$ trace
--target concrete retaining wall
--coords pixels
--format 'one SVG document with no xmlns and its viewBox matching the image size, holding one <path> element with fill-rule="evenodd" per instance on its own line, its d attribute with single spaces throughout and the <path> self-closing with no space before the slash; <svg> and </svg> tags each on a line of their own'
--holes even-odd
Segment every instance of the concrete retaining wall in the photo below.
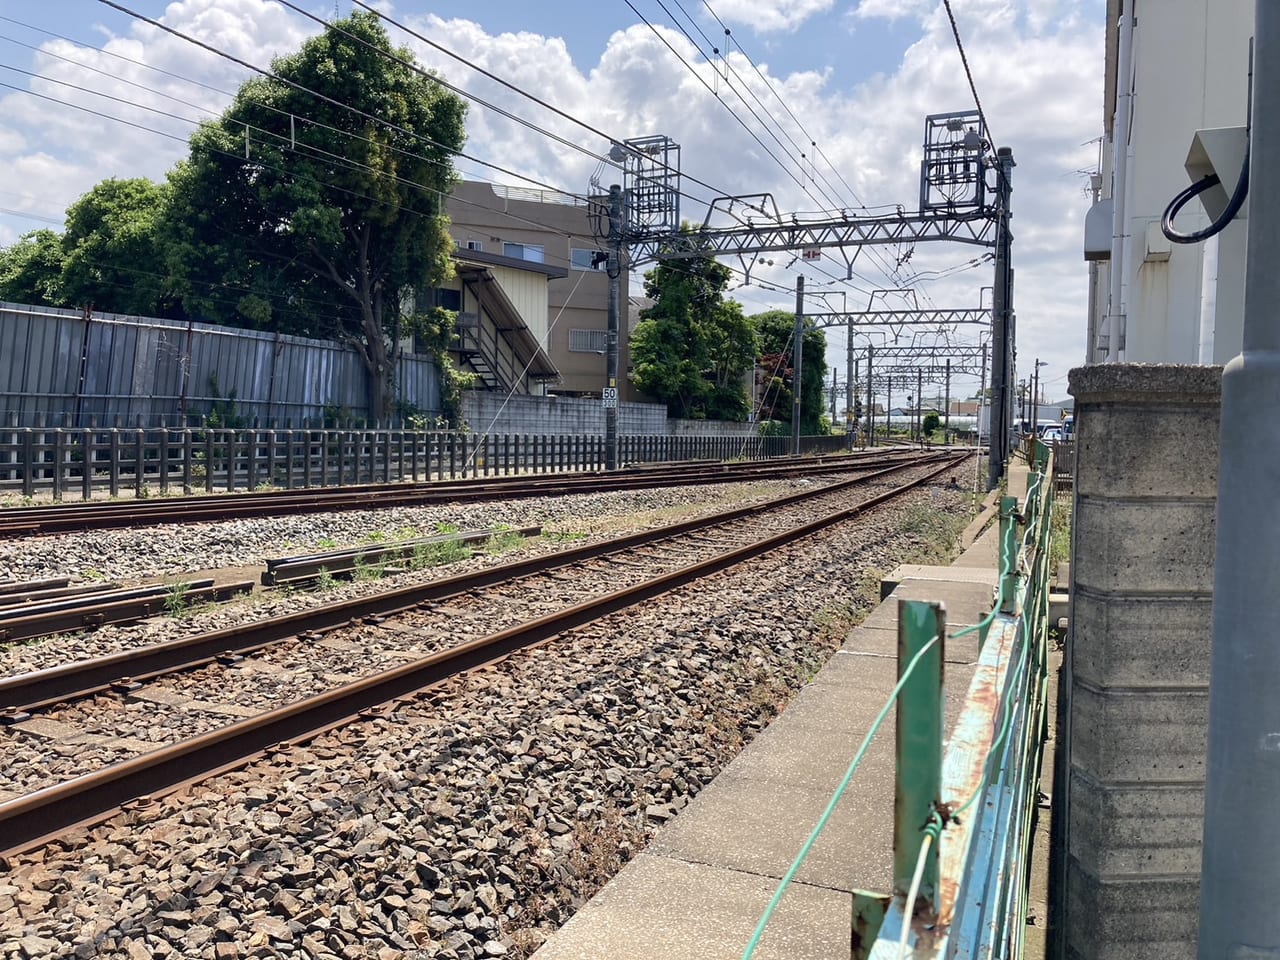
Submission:
<svg viewBox="0 0 1280 960">
<path fill-rule="evenodd" d="M 546 435 L 603 435 L 605 431 L 605 418 L 601 400 L 594 399 L 562 397 L 506 396 L 501 394 L 467 391 L 462 396 L 462 414 L 474 433 Z M 619 431 L 627 435 L 663 435 L 667 433 L 666 408 L 661 404 L 624 403 L 619 404 Z"/>
<path fill-rule="evenodd" d="M 1070 639 L 1064 666 L 1066 700 L 1055 811 L 1060 827 L 1055 875 L 1056 956 L 1070 960 L 1191 960 L 1195 955 L 1207 724 L 1221 367 L 1121 364 L 1091 366 L 1070 371 L 1070 392 L 1076 399 L 1076 454 Z"/>
<path fill-rule="evenodd" d="M 464 392 L 462 399 L 462 414 L 474 433 L 549 435 L 604 435 L 606 415 L 599 399 L 515 395 L 509 398 L 498 393 Z M 619 431 L 626 436 L 646 436 L 663 435 L 712 437 L 757 435 L 757 424 L 714 421 L 668 419 L 665 406 L 660 404 L 622 402 L 619 406 Z"/>
</svg>

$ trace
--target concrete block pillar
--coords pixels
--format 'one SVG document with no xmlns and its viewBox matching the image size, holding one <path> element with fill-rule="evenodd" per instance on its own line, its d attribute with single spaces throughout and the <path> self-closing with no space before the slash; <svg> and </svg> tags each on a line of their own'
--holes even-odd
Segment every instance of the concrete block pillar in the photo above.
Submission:
<svg viewBox="0 0 1280 960">
<path fill-rule="evenodd" d="M 1064 663 L 1064 705 L 1054 817 L 1059 826 L 1055 875 L 1054 954 L 1065 960 L 1189 960 L 1195 957 L 1208 707 L 1221 367 L 1108 363 L 1071 370 L 1069 390 L 1075 398 L 1076 455 L 1070 638 Z"/>
</svg>

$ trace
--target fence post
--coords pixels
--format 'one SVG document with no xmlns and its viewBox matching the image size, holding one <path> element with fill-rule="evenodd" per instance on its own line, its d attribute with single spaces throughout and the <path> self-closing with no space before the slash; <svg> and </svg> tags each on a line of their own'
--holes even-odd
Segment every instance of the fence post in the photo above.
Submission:
<svg viewBox="0 0 1280 960">
<path fill-rule="evenodd" d="M 63 429 L 59 427 L 54 429 L 54 467 L 52 479 L 53 483 L 53 500 L 58 501 L 63 500 L 63 473 L 65 466 L 64 438 L 65 434 Z"/>
<path fill-rule="evenodd" d="M 145 429 L 139 426 L 135 430 L 135 452 L 134 456 L 135 484 L 135 497 L 140 499 L 145 496 L 144 492 L 145 476 Z"/>
<path fill-rule="evenodd" d="M 942 604 L 908 600 L 898 600 L 898 675 L 900 679 L 909 662 L 936 637 L 936 641 L 921 657 L 899 694 L 896 716 L 895 813 L 894 822 L 894 892 L 905 897 L 913 881 L 924 837 L 923 828 L 940 802 L 945 707 L 944 668 L 945 614 Z M 927 852 L 918 896 L 930 906 L 929 914 L 935 915 L 939 906 L 938 848 L 935 842 Z M 905 904 L 904 913 L 908 925 L 916 910 L 916 904 Z"/>
<path fill-rule="evenodd" d="M 1018 502 L 1016 497 L 1002 497 L 1000 501 L 1000 544 L 1001 550 L 1000 563 L 1002 604 L 1000 612 L 1011 615 L 1016 612 L 1018 575 L 1017 564 L 1018 540 Z"/>
<path fill-rule="evenodd" d="M 87 502 L 92 499 L 94 436 L 92 429 L 85 428 L 82 432 L 81 444 L 82 448 L 82 499 Z"/>
</svg>

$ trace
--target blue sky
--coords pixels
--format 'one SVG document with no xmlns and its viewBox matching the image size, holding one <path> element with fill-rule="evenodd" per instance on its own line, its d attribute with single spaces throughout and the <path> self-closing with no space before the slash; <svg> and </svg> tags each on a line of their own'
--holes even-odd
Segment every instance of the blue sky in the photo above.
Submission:
<svg viewBox="0 0 1280 960">
<path fill-rule="evenodd" d="M 772 193 L 783 211 L 808 211 L 864 203 L 915 205 L 924 114 L 973 107 L 949 26 L 937 0 L 708 0 L 732 32 L 728 66 L 707 64 L 703 32 L 723 44 L 723 29 L 701 0 L 629 0 L 661 38 L 624 1 L 395 0 L 380 7 L 419 32 L 619 138 L 665 132 L 682 144 L 683 169 L 728 193 Z M 190 117 L 222 109 L 226 97 L 188 80 L 234 91 L 246 72 L 93 0 L 0 0 L 0 24 L 0 36 L 45 48 L 104 71 L 96 74 L 0 39 L 0 65 L 41 75 L 0 70 L 0 108 L 0 245 L 60 218 L 67 205 L 101 178 L 162 175 L 183 153 L 189 125 L 53 83 L 55 78 Z M 1084 210 L 1082 169 L 1093 167 L 1101 117 L 1103 0 L 952 0 L 993 134 L 1015 153 L 1014 219 L 1020 355 L 1048 357 L 1050 393 L 1083 358 L 1086 275 L 1080 252 Z M 847 268 L 833 255 L 816 264 L 776 262 L 733 293 L 751 310 L 792 305 L 775 288 L 791 288 L 800 270 L 813 291 L 830 291 L 851 309 L 894 303 L 878 289 L 911 285 L 921 306 L 975 306 L 991 279 L 989 265 L 965 268 L 982 250 L 950 244 L 862 251 L 852 283 L 837 282 Z M 269 0 L 120 0 L 123 4 L 257 64 L 295 48 L 317 25 Z M 543 182 L 581 193 L 593 169 L 588 159 L 473 104 L 468 119 L 469 152 Z M 608 145 L 392 29 L 391 34 L 449 80 L 598 152 Z M 771 113 L 762 127 L 735 98 L 747 79 Z M 74 110 L 72 102 L 164 131 L 164 136 Z M 822 152 L 802 162 L 788 143 L 813 137 Z M 465 175 L 503 182 L 520 181 L 473 164 L 461 164 Z M 333 0 L 295 0 L 321 17 L 332 16 Z M 832 332 L 830 360 L 843 370 L 843 331 Z M 184 98 L 183 106 L 127 85 L 129 80 Z M 184 79 L 157 75 L 130 61 L 156 65 Z M 68 35 L 75 44 L 53 43 L 41 29 Z M 678 31 L 662 5 L 686 28 L 694 44 Z M 757 133 L 758 143 L 730 114 L 730 109 Z M 702 211 L 690 202 L 684 216 L 700 219 Z M 679 62 L 667 42 L 693 66 Z"/>
</svg>

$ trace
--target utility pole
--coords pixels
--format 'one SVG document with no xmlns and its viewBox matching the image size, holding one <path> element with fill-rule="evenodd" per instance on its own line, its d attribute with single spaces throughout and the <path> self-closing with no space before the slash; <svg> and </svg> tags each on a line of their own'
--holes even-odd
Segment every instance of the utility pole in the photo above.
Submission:
<svg viewBox="0 0 1280 960">
<path fill-rule="evenodd" d="M 860 427 L 859 419 L 856 415 L 856 407 L 858 396 L 858 363 L 855 359 L 853 366 L 853 378 L 850 382 L 847 397 L 848 403 L 847 414 L 850 441 L 848 446 L 851 451 L 854 447 L 854 440 Z"/>
<path fill-rule="evenodd" d="M 832 379 L 831 383 L 829 401 L 831 422 L 833 426 L 837 421 L 837 368 L 832 366 L 831 371 Z"/>
<path fill-rule="evenodd" d="M 867 440 L 869 446 L 874 447 L 874 400 L 872 382 L 874 348 L 872 344 L 868 344 L 867 351 Z"/>
<path fill-rule="evenodd" d="M 792 424 L 793 456 L 799 456 L 800 449 L 802 370 L 804 323 L 804 276 L 799 274 L 796 279 L 796 297 L 795 320 L 793 339 L 793 415 Z"/>
<path fill-rule="evenodd" d="M 886 440 L 891 439 L 892 416 L 891 414 L 892 406 L 892 375 L 886 378 L 887 395 L 886 416 Z"/>
<path fill-rule="evenodd" d="M 922 444 L 924 440 L 923 429 L 923 370 L 917 369 L 917 378 L 916 407 L 914 414 L 915 420 L 915 430 L 918 441 Z"/>
<path fill-rule="evenodd" d="M 1280 670 L 1280 607 L 1274 601 L 1280 564 L 1280 498 L 1275 494 L 1280 477 L 1280 453 L 1272 441 L 1274 411 L 1280 407 L 1280 276 L 1276 268 L 1280 242 L 1280 7 L 1273 0 L 1255 0 L 1247 250 L 1242 351 L 1223 370 L 1207 761 L 1201 877 L 1198 957 L 1204 959 L 1280 957 L 1280 911 L 1276 910 L 1276 869 L 1280 859 L 1280 819 L 1273 814 L 1280 791 L 1280 700 L 1275 689 Z"/>
<path fill-rule="evenodd" d="M 606 354 L 606 386 L 602 393 L 605 416 L 605 438 L 606 470 L 611 471 L 618 469 L 618 346 L 620 323 L 620 298 L 621 252 L 623 233 L 623 194 L 620 185 L 610 185 L 609 196 L 609 219 L 607 274 L 609 279 Z"/>
<path fill-rule="evenodd" d="M 951 379 L 951 362 L 948 357 L 945 364 L 945 385 L 944 408 L 944 437 L 949 436 L 949 418 Z"/>
<path fill-rule="evenodd" d="M 854 412 L 857 398 L 856 379 L 857 364 L 854 356 L 853 339 L 853 320 L 851 317 L 848 321 L 848 330 L 846 350 L 846 431 L 848 438 L 848 449 L 852 450 L 857 427 L 857 422 Z"/>
<path fill-rule="evenodd" d="M 1012 399 L 1010 387 L 1011 335 L 1011 301 L 1012 272 L 1010 262 L 1011 237 L 1009 227 L 1009 207 L 1011 191 L 1011 173 L 1014 163 L 1011 149 L 1003 147 L 996 152 L 997 185 L 994 285 L 992 300 L 992 400 L 990 422 L 989 466 L 988 489 L 995 489 L 1004 473 L 1008 450 L 1009 414 Z"/>
<path fill-rule="evenodd" d="M 977 445 L 981 448 L 981 438 L 980 434 L 981 424 L 981 413 L 986 400 L 986 379 L 987 361 L 986 344 L 983 345 L 980 381 L 980 387 L 978 395 L 977 422 L 975 432 L 977 436 Z M 991 430 L 991 417 L 989 412 L 989 418 L 988 429 Z M 975 475 L 975 485 L 977 480 Z"/>
<path fill-rule="evenodd" d="M 1038 407 L 1040 403 L 1039 384 L 1039 371 L 1041 363 L 1038 357 L 1035 360 L 1031 401 L 1032 405 L 1031 426 L 1033 434 L 1039 436 Z"/>
</svg>

